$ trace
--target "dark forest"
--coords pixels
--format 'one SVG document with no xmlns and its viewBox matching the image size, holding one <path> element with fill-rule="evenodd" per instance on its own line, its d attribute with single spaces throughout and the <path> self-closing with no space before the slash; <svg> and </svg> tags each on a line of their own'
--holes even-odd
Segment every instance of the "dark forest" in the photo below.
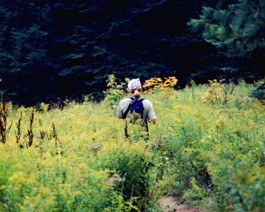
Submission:
<svg viewBox="0 0 265 212">
<path fill-rule="evenodd" d="M 14 103 L 18 104 L 31 105 L 41 102 L 53 102 L 67 98 L 81 100 L 85 94 L 98 100 L 102 98 L 108 76 L 113 73 L 119 79 L 138 77 L 143 81 L 151 77 L 157 77 L 174 76 L 179 80 L 176 89 L 180 89 L 193 80 L 197 83 L 207 83 L 209 79 L 224 79 L 228 81 L 242 79 L 251 82 L 264 77 L 265 33 L 265 1 L 228 1 L 192 0 L 188 1 L 180 0 L 135 0 L 119 1 L 109 0 L 93 1 L 77 0 L 73 1 L 61 0 L 52 1 L 2 0 L 0 4 L 0 89 L 3 96 Z"/>
</svg>

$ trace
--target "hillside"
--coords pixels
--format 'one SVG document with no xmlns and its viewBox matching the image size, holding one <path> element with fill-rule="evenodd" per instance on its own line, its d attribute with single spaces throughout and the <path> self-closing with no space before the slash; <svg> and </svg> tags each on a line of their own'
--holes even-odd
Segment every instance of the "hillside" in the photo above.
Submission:
<svg viewBox="0 0 265 212">
<path fill-rule="evenodd" d="M 265 144 L 265 115 L 264 104 L 249 96 L 263 81 L 248 85 L 242 81 L 239 85 L 227 84 L 215 80 L 206 85 L 198 85 L 194 84 L 179 91 L 168 89 L 164 90 L 156 89 L 151 90 L 143 96 L 152 101 L 157 115 L 157 125 L 150 125 L 150 139 L 146 141 L 142 140 L 137 130 L 132 133 L 129 141 L 123 138 L 124 121 L 114 117 L 119 98 L 107 98 L 99 104 L 85 100 L 82 104 L 65 100 L 65 108 L 60 108 L 57 104 L 50 105 L 42 104 L 37 108 L 16 107 L 10 104 L 1 104 L 1 132 L 2 143 L 0 147 L 0 211 L 160 211 L 158 200 L 164 195 L 177 196 L 180 202 L 208 211 L 261 211 L 265 206 Z"/>
</svg>

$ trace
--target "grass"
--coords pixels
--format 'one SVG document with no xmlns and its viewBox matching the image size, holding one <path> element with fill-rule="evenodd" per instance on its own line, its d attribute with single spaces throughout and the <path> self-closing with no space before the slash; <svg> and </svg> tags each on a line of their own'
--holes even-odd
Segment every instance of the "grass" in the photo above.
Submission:
<svg viewBox="0 0 265 212">
<path fill-rule="evenodd" d="M 213 80 L 209 85 L 194 85 L 178 91 L 170 90 L 165 91 L 155 90 L 144 95 L 153 102 L 157 117 L 157 125 L 150 125 L 150 139 L 146 142 L 138 138 L 130 142 L 125 140 L 123 133 L 124 121 L 114 117 L 115 108 L 120 98 L 115 98 L 114 102 L 109 98 L 99 103 L 85 101 L 81 104 L 70 101 L 64 109 L 54 108 L 48 111 L 48 105 L 43 104 L 37 109 L 11 106 L 7 114 L 6 122 L 2 122 L 1 134 L 3 143 L 0 147 L 0 211 L 128 211 L 160 211 L 157 201 L 163 194 L 174 194 L 180 196 L 181 201 L 200 206 L 206 210 L 215 211 L 258 211 L 264 209 L 265 163 L 265 137 L 264 133 L 265 119 L 264 105 L 256 99 L 249 97 L 251 92 L 257 88 L 260 82 L 255 84 L 248 84 L 242 82 L 234 88 L 232 84 L 226 85 Z"/>
</svg>

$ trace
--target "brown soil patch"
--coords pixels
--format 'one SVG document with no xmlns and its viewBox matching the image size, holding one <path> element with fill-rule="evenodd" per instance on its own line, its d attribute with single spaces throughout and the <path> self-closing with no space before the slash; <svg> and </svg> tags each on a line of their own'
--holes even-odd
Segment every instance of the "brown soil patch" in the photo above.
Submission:
<svg viewBox="0 0 265 212">
<path fill-rule="evenodd" d="M 164 196 L 159 200 L 159 204 L 161 207 L 163 212 L 203 212 L 202 210 L 194 208 L 192 208 L 184 204 L 181 204 L 176 197 L 168 196 Z"/>
</svg>

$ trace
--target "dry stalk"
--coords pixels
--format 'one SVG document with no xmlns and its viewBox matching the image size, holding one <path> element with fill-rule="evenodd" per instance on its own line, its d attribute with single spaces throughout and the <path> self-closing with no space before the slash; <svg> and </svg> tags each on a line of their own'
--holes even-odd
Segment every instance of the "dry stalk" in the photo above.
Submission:
<svg viewBox="0 0 265 212">
<path fill-rule="evenodd" d="M 28 147 L 31 147 L 33 143 L 34 134 L 33 131 L 34 115 L 34 113 L 35 111 L 33 107 L 30 119 L 30 125 L 28 131 L 28 135 L 27 133 L 28 137 Z"/>
<path fill-rule="evenodd" d="M 17 125 L 16 123 L 17 128 L 16 137 L 16 143 L 19 144 L 20 143 L 21 133 L 21 127 L 22 115 L 22 111 L 20 114 L 20 118 L 18 120 Z"/>
<path fill-rule="evenodd" d="M 56 124 L 52 123 L 52 128 L 51 137 L 55 139 L 55 143 L 57 151 L 59 158 L 58 157 L 59 161 L 59 164 L 61 164 L 61 146 L 60 141 L 57 134 L 56 130 L 55 125 Z"/>
<path fill-rule="evenodd" d="M 5 144 L 7 140 L 7 136 L 11 128 L 12 124 L 8 127 L 7 126 L 7 122 L 8 112 L 10 108 L 10 104 L 9 103 L 2 100 L 1 104 L 0 105 L 0 134 L 2 139 L 1 139 L 0 143 L 1 143 Z"/>
<path fill-rule="evenodd" d="M 40 137 L 40 141 L 39 142 L 38 147 L 41 147 L 42 143 L 43 144 L 45 136 L 46 136 L 46 132 L 43 130 L 39 130 Z M 42 121 L 43 120 L 39 119 L 39 123 L 42 128 Z"/>
</svg>

